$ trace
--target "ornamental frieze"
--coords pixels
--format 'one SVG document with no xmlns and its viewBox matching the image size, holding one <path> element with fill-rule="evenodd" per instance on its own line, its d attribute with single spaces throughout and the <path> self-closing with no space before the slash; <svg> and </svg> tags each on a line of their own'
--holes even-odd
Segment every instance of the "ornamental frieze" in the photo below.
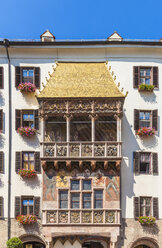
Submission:
<svg viewBox="0 0 162 248">
<path fill-rule="evenodd" d="M 40 105 L 40 117 L 43 116 L 57 114 L 84 114 L 103 114 L 108 113 L 106 114 L 113 113 L 118 113 L 118 116 L 121 112 L 122 113 L 123 105 L 124 101 L 119 99 L 117 100 L 115 99 L 109 100 L 64 100 L 60 99 L 62 100 L 46 100 L 42 103 Z"/>
</svg>

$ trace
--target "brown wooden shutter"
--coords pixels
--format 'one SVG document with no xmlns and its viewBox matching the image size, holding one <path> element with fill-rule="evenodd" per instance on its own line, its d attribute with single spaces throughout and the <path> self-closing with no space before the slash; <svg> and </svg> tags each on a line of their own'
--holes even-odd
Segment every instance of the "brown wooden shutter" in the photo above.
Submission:
<svg viewBox="0 0 162 248">
<path fill-rule="evenodd" d="M 138 86 L 140 83 L 140 67 L 134 66 L 133 69 L 133 86 L 134 88 L 138 88 Z"/>
<path fill-rule="evenodd" d="M 153 199 L 153 216 L 157 219 L 159 219 L 159 206 L 158 199 L 159 198 L 155 197 Z"/>
<path fill-rule="evenodd" d="M 153 67 L 153 84 L 157 89 L 159 87 L 158 78 L 159 78 L 158 73 L 158 67 Z"/>
<path fill-rule="evenodd" d="M 34 215 L 38 216 L 36 217 L 39 218 L 40 218 L 40 197 L 34 197 Z"/>
<path fill-rule="evenodd" d="M 3 131 L 3 110 L 1 108 L 0 113 L 0 131 Z"/>
<path fill-rule="evenodd" d="M 0 67 L 0 89 L 4 89 L 4 68 L 2 67 Z"/>
<path fill-rule="evenodd" d="M 16 131 L 20 126 L 21 128 L 22 123 L 21 122 L 21 110 L 16 110 L 15 113 L 15 127 Z"/>
<path fill-rule="evenodd" d="M 158 153 L 152 153 L 152 163 L 153 171 L 153 175 L 158 175 Z"/>
<path fill-rule="evenodd" d="M 18 174 L 18 172 L 22 167 L 22 152 L 16 152 L 15 157 L 15 170 Z"/>
<path fill-rule="evenodd" d="M 4 152 L 2 151 L 0 151 L 0 173 L 4 173 Z"/>
<path fill-rule="evenodd" d="M 139 217 L 140 215 L 140 198 L 138 197 L 134 197 L 134 217 L 135 219 Z"/>
<path fill-rule="evenodd" d="M 38 129 L 39 131 L 39 121 L 38 110 L 35 110 L 34 113 L 34 123 L 35 121 L 34 126 L 37 131 Z"/>
<path fill-rule="evenodd" d="M 152 113 L 152 127 L 156 130 L 158 130 L 158 110 L 156 109 L 157 110 L 153 110 Z"/>
<path fill-rule="evenodd" d="M 0 198 L 0 217 L 1 219 L 4 215 L 4 200 L 2 196 Z"/>
<path fill-rule="evenodd" d="M 35 73 L 34 77 L 35 75 L 35 84 L 37 88 L 40 88 L 40 67 L 35 67 L 34 73 Z"/>
<path fill-rule="evenodd" d="M 15 197 L 15 218 L 19 215 L 21 214 L 21 197 Z"/>
<path fill-rule="evenodd" d="M 35 160 L 35 171 L 39 173 L 41 172 L 41 165 L 40 156 L 40 152 L 35 152 L 34 156 Z"/>
<path fill-rule="evenodd" d="M 134 130 L 138 130 L 139 128 L 139 110 L 135 109 L 134 110 Z"/>
<path fill-rule="evenodd" d="M 138 152 L 133 152 L 133 157 L 134 167 L 134 171 L 137 176 L 140 172 L 140 153 Z"/>
<path fill-rule="evenodd" d="M 22 71 L 21 67 L 15 67 L 15 87 L 19 87 L 18 86 L 22 81 Z"/>
</svg>

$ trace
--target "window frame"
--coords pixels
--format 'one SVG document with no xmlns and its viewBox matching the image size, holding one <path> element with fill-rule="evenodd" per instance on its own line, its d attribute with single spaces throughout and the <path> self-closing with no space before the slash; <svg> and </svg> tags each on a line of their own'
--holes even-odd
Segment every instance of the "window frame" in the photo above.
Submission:
<svg viewBox="0 0 162 248">
<path fill-rule="evenodd" d="M 139 199 L 139 206 L 140 204 L 139 208 L 140 216 L 153 216 L 153 197 L 145 196 L 140 196 Z M 148 207 L 149 205 L 146 205 L 146 199 L 150 199 L 150 210 L 150 215 L 146 215 L 146 207 Z M 141 199 L 144 199 L 145 201 L 145 203 L 142 207 L 141 204 Z M 141 208 L 144 208 L 144 215 L 142 212 Z"/>
<path fill-rule="evenodd" d="M 28 70 L 26 71 L 33 70 L 33 79 L 32 80 L 34 81 L 29 83 L 33 83 L 31 84 L 35 85 L 35 67 L 21 67 L 21 73 L 22 77 L 21 75 L 22 79 L 22 83 L 23 83 L 27 82 L 23 80 L 24 76 L 23 78 L 23 70 Z"/>
<path fill-rule="evenodd" d="M 98 188 L 96 189 L 94 189 L 94 199 L 93 197 L 94 202 L 93 205 L 94 203 L 94 209 L 103 209 L 103 194 L 104 196 L 103 191 L 105 190 Z M 96 199 L 95 198 L 95 192 L 97 192 L 98 191 L 102 191 L 102 199 Z M 95 203 L 95 199 L 96 201 L 97 202 L 98 201 L 102 201 L 102 207 L 100 208 L 95 207 L 96 206 Z"/>
<path fill-rule="evenodd" d="M 140 126 L 140 122 L 142 121 L 145 122 L 150 122 L 149 128 L 150 126 L 151 128 L 153 124 L 152 123 L 152 117 L 153 115 L 152 110 L 141 110 L 140 108 L 139 113 L 139 128 L 144 128 Z M 150 113 L 150 119 L 149 120 L 145 119 L 140 119 L 140 113 L 144 112 L 142 113 L 144 113 L 144 117 L 146 113 Z"/>
<path fill-rule="evenodd" d="M 153 67 L 145 66 L 140 66 L 139 71 L 140 76 L 139 81 L 139 85 L 143 84 L 147 85 L 146 83 L 146 79 L 149 78 L 150 78 L 150 84 L 149 85 L 153 85 Z M 147 76 L 146 74 L 146 70 L 149 69 L 150 69 L 150 76 Z M 142 83 L 140 82 L 142 77 L 143 78 L 145 79 L 145 83 Z M 142 76 L 141 75 L 141 70 L 144 70 L 144 74 L 146 75 Z"/>
<path fill-rule="evenodd" d="M 33 213 L 30 215 L 34 215 L 34 200 L 34 196 L 21 196 L 21 206 L 20 210 L 21 214 L 25 214 L 23 212 L 23 200 L 29 200 L 27 201 L 32 200 L 33 200 L 33 212 L 32 210 Z M 27 211 L 26 215 L 30 214 L 29 208 L 29 204 L 27 207 Z"/>
<path fill-rule="evenodd" d="M 153 169 L 152 166 L 153 168 L 152 161 L 152 153 L 150 152 L 139 152 L 139 173 L 145 175 L 151 174 L 151 173 Z M 141 171 L 141 163 L 148 164 L 149 164 L 148 172 L 145 173 Z M 141 160 L 141 156 L 143 155 L 146 156 L 146 154 L 149 154 L 149 162 L 146 161 L 146 160 L 142 162 Z"/>
<path fill-rule="evenodd" d="M 23 159 L 24 156 L 23 155 L 26 153 L 28 153 L 28 161 L 27 159 L 28 163 L 28 170 L 29 168 L 29 160 L 30 162 L 29 158 L 29 154 L 32 153 L 33 155 L 33 160 L 32 160 L 34 164 L 34 171 L 35 169 L 35 152 L 33 151 L 22 151 L 22 152 L 21 156 L 22 155 L 22 159 L 21 168 L 24 169 L 23 163 L 26 161 Z"/>
</svg>

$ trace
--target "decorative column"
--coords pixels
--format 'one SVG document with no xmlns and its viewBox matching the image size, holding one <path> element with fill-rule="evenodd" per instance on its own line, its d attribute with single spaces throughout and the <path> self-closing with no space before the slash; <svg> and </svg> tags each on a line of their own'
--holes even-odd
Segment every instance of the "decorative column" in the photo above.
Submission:
<svg viewBox="0 0 162 248">
<path fill-rule="evenodd" d="M 69 158 L 70 152 L 69 148 L 70 136 L 70 120 L 72 119 L 72 115 L 68 114 L 65 115 L 66 121 L 66 142 L 68 142 L 67 145 L 67 155 Z"/>
<path fill-rule="evenodd" d="M 98 116 L 99 115 L 93 113 L 88 116 L 91 118 L 91 141 L 93 142 L 92 147 L 92 157 L 94 157 L 94 149 L 95 135 L 95 122 Z"/>
</svg>

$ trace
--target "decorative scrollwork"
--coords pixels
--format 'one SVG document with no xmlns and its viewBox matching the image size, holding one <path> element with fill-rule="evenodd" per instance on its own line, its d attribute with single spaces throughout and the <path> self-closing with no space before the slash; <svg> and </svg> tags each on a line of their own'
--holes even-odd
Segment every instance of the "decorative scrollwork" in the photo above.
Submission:
<svg viewBox="0 0 162 248">
<path fill-rule="evenodd" d="M 94 148 L 94 155 L 97 156 L 104 156 L 105 152 L 105 145 L 95 145 Z"/>
<path fill-rule="evenodd" d="M 115 223 L 115 211 L 106 211 L 105 216 L 105 222 L 108 223 Z"/>
<path fill-rule="evenodd" d="M 82 154 L 83 158 L 85 155 L 85 157 L 90 156 L 91 158 L 92 154 L 92 145 L 87 145 L 89 144 L 85 145 L 87 144 L 83 145 L 82 146 Z"/>
<path fill-rule="evenodd" d="M 54 146 L 50 145 L 45 145 L 44 148 L 44 153 L 46 157 L 54 157 L 54 153 L 55 151 Z"/>
<path fill-rule="evenodd" d="M 83 211 L 82 214 L 82 223 L 92 223 L 92 212 L 90 211 Z"/>
<path fill-rule="evenodd" d="M 59 223 L 68 223 L 68 212 L 66 211 L 60 211 L 59 214 Z"/>
<path fill-rule="evenodd" d="M 57 145 L 57 156 L 59 156 L 63 157 L 67 156 L 67 146 L 65 145 Z"/>
<path fill-rule="evenodd" d="M 103 211 L 94 211 L 94 223 L 103 223 Z"/>
<path fill-rule="evenodd" d="M 80 223 L 80 212 L 78 211 L 72 211 L 70 214 L 70 222 L 73 223 Z"/>
<path fill-rule="evenodd" d="M 115 145 L 108 145 L 107 150 L 107 156 L 117 156 L 117 146 Z"/>
<path fill-rule="evenodd" d="M 55 211 L 51 212 L 47 212 L 47 223 L 56 223 L 56 220 L 57 212 Z"/>
<path fill-rule="evenodd" d="M 78 157 L 79 155 L 79 145 L 70 145 L 70 156 L 74 157 Z"/>
</svg>

